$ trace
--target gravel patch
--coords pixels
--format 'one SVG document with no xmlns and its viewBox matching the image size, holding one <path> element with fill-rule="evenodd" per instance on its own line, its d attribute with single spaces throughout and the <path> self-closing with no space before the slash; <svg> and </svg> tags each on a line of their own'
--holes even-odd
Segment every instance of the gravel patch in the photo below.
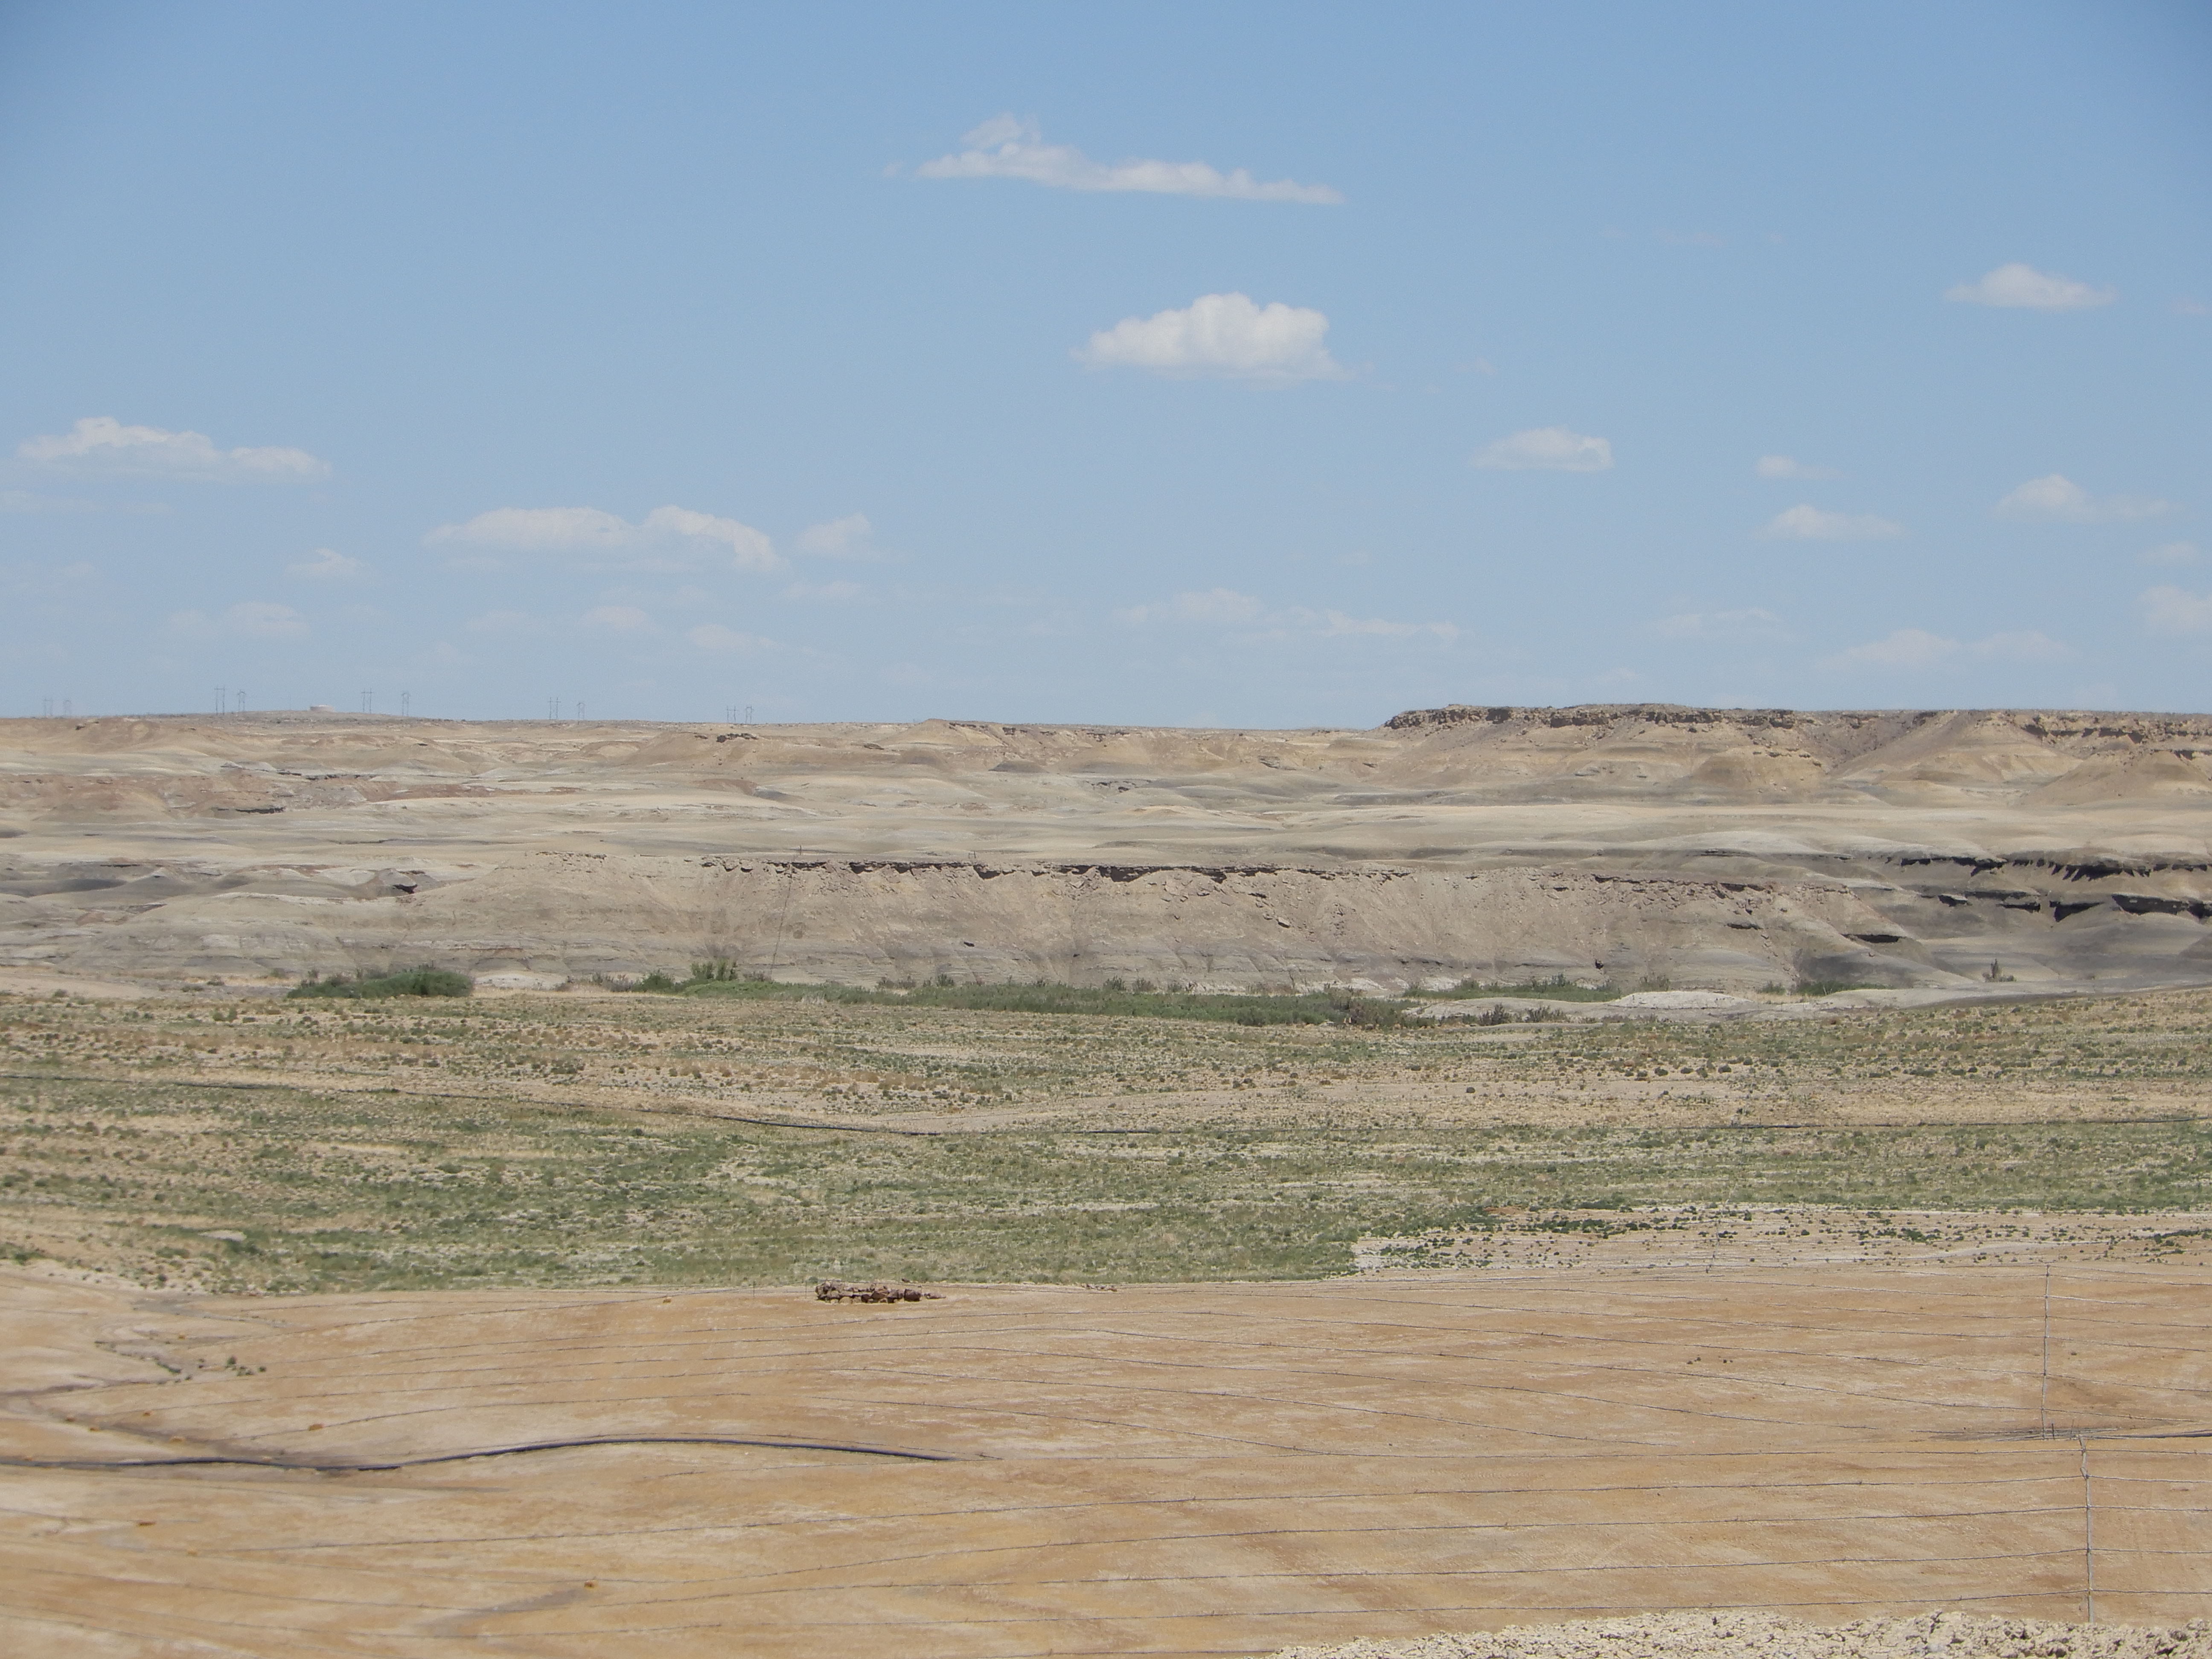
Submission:
<svg viewBox="0 0 2212 1659">
<path fill-rule="evenodd" d="M 1817 1627 L 1769 1613 L 1680 1612 L 1638 1618 L 1518 1626 L 1492 1632 L 1438 1635 L 1392 1642 L 1358 1640 L 1345 1645 L 1285 1649 L 1273 1659 L 1692 1659 L 1696 1656 L 1771 1655 L 1771 1659 L 2212 1659 L 2212 1620 L 2200 1619 L 2174 1628 L 2088 1625 L 1948 1613 L 1908 1619 L 1866 1620 L 1835 1627 Z"/>
</svg>

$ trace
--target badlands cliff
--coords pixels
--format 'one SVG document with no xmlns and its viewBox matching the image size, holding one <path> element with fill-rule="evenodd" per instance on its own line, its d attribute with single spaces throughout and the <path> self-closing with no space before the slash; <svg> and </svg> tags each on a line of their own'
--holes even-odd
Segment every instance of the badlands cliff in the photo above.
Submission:
<svg viewBox="0 0 2212 1659">
<path fill-rule="evenodd" d="M 0 721 L 0 965 L 155 980 L 277 975 L 430 962 L 528 985 L 722 958 L 787 979 L 1149 979 L 1225 988 L 1567 977 L 1736 989 L 1817 979 L 1886 985 L 1977 985 L 1995 964 L 2023 989 L 2212 982 L 2212 716 L 2014 711 L 1794 712 L 1602 705 L 1560 709 L 1455 707 L 1406 713 L 1370 731 L 1200 731 L 963 721 L 784 726 L 604 722 L 478 723 L 320 714 Z"/>
</svg>

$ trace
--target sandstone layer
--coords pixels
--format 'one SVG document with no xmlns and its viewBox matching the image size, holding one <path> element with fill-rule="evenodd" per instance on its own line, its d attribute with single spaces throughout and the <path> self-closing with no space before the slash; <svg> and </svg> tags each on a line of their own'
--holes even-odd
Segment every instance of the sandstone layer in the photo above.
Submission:
<svg viewBox="0 0 2212 1659">
<path fill-rule="evenodd" d="M 1794 982 L 2109 988 L 2212 981 L 2212 716 L 2006 711 L 1808 713 L 1606 706 L 1411 711 L 1372 731 L 1188 731 L 957 721 L 801 726 L 453 722 L 328 714 L 0 721 L 0 966 L 146 978 L 284 975 L 430 962 L 529 986 L 724 958 L 750 972 L 845 981 L 1136 978 L 1224 988 L 1548 978 L 1741 990 Z"/>
</svg>

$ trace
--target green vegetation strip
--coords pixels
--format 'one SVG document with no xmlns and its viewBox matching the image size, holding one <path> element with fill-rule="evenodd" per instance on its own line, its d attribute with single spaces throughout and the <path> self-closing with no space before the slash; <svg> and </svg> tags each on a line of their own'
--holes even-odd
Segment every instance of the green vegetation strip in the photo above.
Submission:
<svg viewBox="0 0 2212 1659">
<path fill-rule="evenodd" d="M 1344 1271 L 1361 1236 L 1488 1228 L 1494 1207 L 1621 1208 L 1666 1204 L 1810 1203 L 1862 1208 L 2151 1210 L 2202 1206 L 2212 1193 L 2212 1126 L 2201 1121 L 1872 1128 L 1376 1128 L 1117 1133 L 987 1132 L 921 1139 L 763 1127 L 687 1117 L 463 1103 L 411 1095 L 56 1081 L 11 1083 L 1 1108 L 0 1243 L 127 1272 L 146 1282 L 288 1291 L 623 1283 L 777 1284 L 821 1277 L 1116 1282 L 1320 1277 Z"/>
<path fill-rule="evenodd" d="M 874 989 L 831 985 L 797 985 L 764 980 L 717 977 L 695 968 L 693 979 L 679 983 L 662 975 L 640 982 L 639 989 L 680 991 L 691 995 L 760 1000 L 818 1000 L 849 1005 L 896 1006 L 1044 1014 L 1087 1014 L 1214 1021 L 1249 1026 L 1338 1024 L 1382 1026 L 1396 1023 L 1400 1012 L 1395 1004 L 1349 994 L 1247 994 L 1170 992 L 1120 987 L 1084 988 L 1049 982 L 966 985 L 936 983 L 907 988 Z"/>
</svg>

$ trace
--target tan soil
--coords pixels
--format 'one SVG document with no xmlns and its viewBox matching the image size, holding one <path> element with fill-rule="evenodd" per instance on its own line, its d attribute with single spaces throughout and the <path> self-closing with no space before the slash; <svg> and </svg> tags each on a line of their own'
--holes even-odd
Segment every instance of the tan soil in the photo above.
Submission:
<svg viewBox="0 0 2212 1659">
<path fill-rule="evenodd" d="M 1835 1648 L 1742 1613 L 1783 1613 L 1818 1625 L 1961 1612 L 2070 1621 L 2165 1627 L 2212 1613 L 2212 1273 L 2189 1264 L 1965 1262 L 1438 1273 L 1331 1282 L 1104 1289 L 934 1285 L 943 1300 L 874 1306 L 819 1302 L 811 1291 L 458 1292 L 289 1298 L 167 1297 L 15 1271 L 1 1277 L 0 1417 L 0 1646 L 35 1656 L 402 1656 L 447 1647 L 519 1656 L 979 1659 L 1073 1654 L 1227 1655 L 1705 1607 L 1778 1655 L 1923 1653 L 1893 1633 Z M 1407 1653 L 1682 1652 L 1682 1647 L 1526 1632 Z M 2150 1654 L 2156 1645 L 1984 1646 L 1982 1626 L 1945 1626 L 1945 1655 Z"/>
</svg>

